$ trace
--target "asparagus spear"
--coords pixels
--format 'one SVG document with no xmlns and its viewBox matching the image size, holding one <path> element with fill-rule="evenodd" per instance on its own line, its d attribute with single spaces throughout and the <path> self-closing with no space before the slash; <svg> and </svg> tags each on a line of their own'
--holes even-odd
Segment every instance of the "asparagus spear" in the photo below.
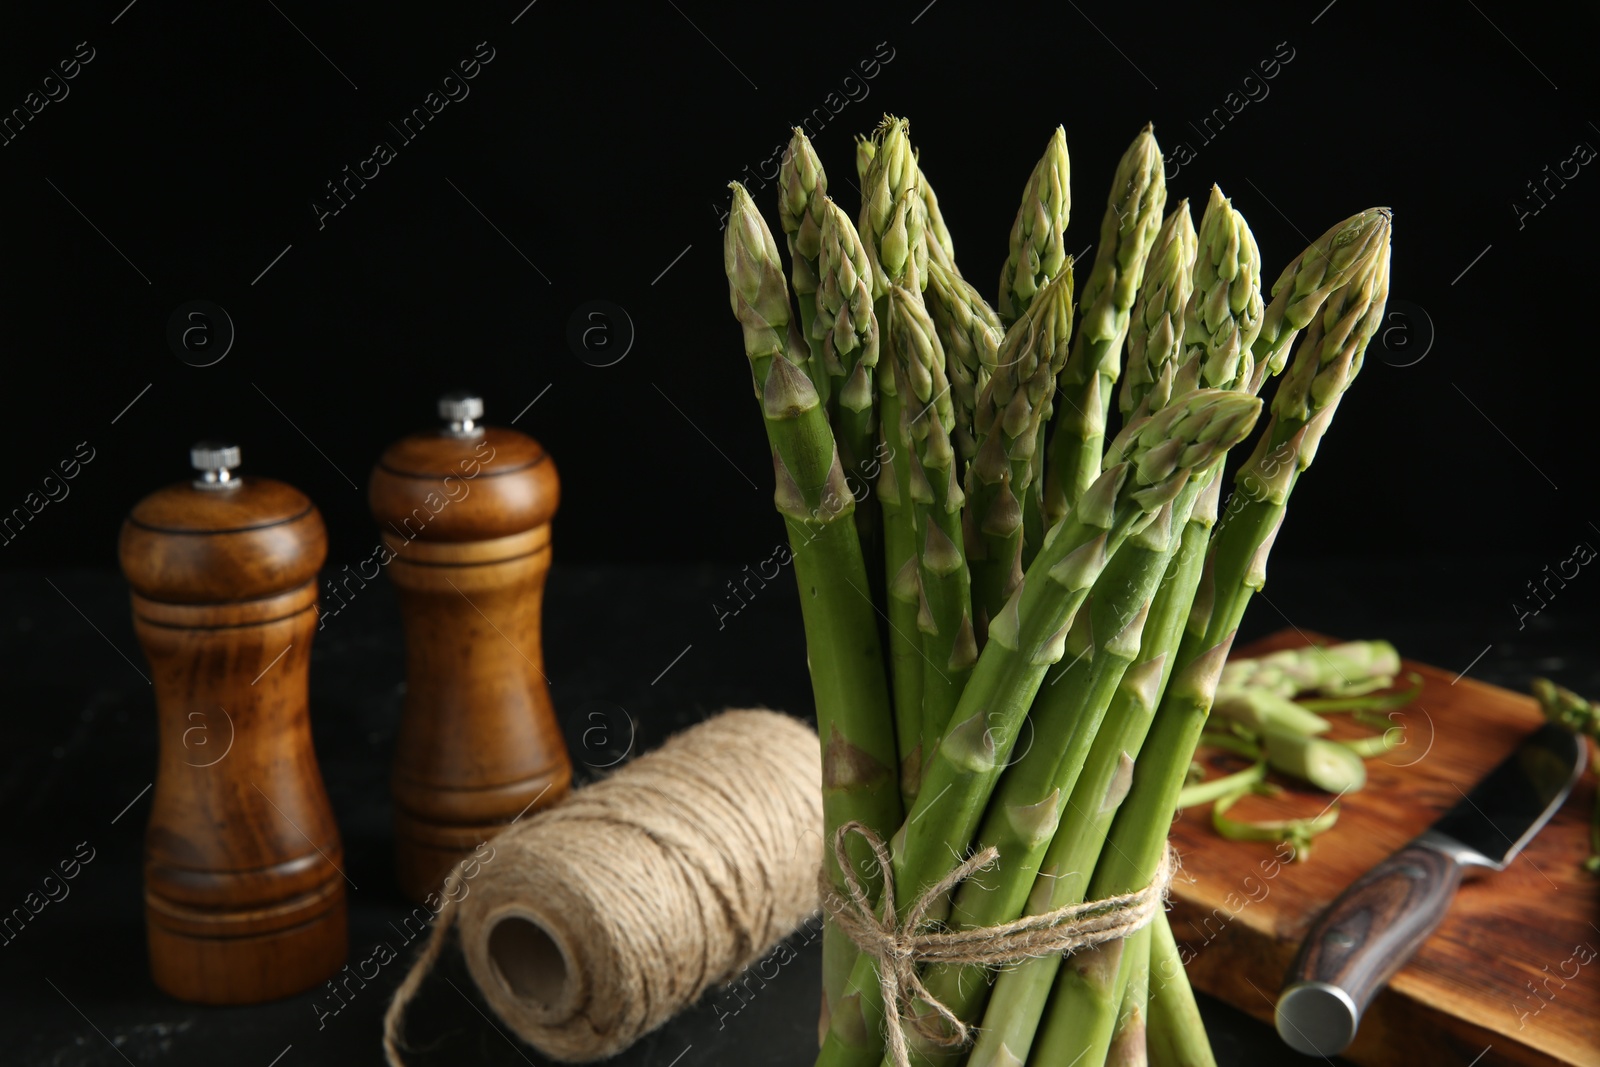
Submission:
<svg viewBox="0 0 1600 1067">
<path fill-rule="evenodd" d="M 1359 370 L 1367 343 L 1381 324 L 1388 277 L 1388 229 L 1386 216 L 1379 236 L 1349 282 L 1331 294 L 1320 316 L 1311 321 L 1300 349 L 1272 404 L 1273 415 L 1254 454 L 1236 477 L 1237 492 L 1216 527 L 1207 564 L 1208 597 L 1199 597 L 1178 654 L 1182 672 L 1165 695 L 1134 773 L 1132 787 L 1115 820 L 1088 891 L 1092 897 L 1139 889 L 1153 876 L 1166 846 L 1167 829 L 1215 689 L 1219 670 L 1251 593 L 1264 584 L 1266 557 L 1298 473 L 1307 467 L 1344 391 Z M 1103 1015 L 1103 971 L 1089 953 L 1064 974 L 1053 993 L 1048 1011 L 1098 1019 Z M 1091 1062 L 1098 1045 L 1084 1045 L 1080 1037 L 1097 1035 L 1101 1027 L 1085 1023 L 1074 1036 L 1056 1028 L 1034 1048 L 1044 1063 L 1087 1053 Z M 1230 351 L 1232 344 L 1209 347 L 1208 354 Z M 1206 290 L 1197 283 L 1195 301 Z"/>
<path fill-rule="evenodd" d="M 1261 405 L 1254 396 L 1200 389 L 1128 429 L 1122 461 L 1107 469 L 1053 533 L 1003 610 L 991 621 L 989 640 L 960 699 L 949 729 L 926 767 L 917 802 L 892 842 L 897 909 L 902 920 L 925 889 L 951 871 L 969 842 L 1047 668 L 1062 657 L 1067 631 L 1095 579 L 1127 538 L 1138 532 L 1184 488 L 1196 467 L 1205 467 L 1248 434 Z M 883 1004 L 874 965 L 859 958 L 818 1061 L 819 1067 L 848 1063 L 873 1063 L 882 1052 Z M 929 919 L 941 919 L 943 907 L 928 908 Z"/>
<path fill-rule="evenodd" d="M 1148 929 L 1150 934 L 1147 1045 L 1149 1067 L 1217 1067 L 1167 915 L 1164 911 L 1158 913 Z"/>
<path fill-rule="evenodd" d="M 960 512 L 964 499 L 955 471 L 955 452 L 950 437 L 954 416 L 943 351 L 920 293 L 897 286 L 890 289 L 890 328 L 896 360 L 897 390 L 902 401 L 903 436 L 910 442 L 910 482 L 906 488 L 913 505 L 920 540 L 917 547 L 921 592 L 918 616 L 924 671 L 922 689 L 922 751 L 931 752 L 941 736 L 978 655 L 971 620 L 969 576 L 963 546 Z"/>
<path fill-rule="evenodd" d="M 1022 580 L 1023 502 L 1030 496 L 1038 434 L 1057 375 L 1068 351 L 1073 285 L 1070 262 L 1047 285 L 1002 340 L 989 381 L 977 399 L 974 420 L 978 449 L 967 469 L 970 533 L 966 543 L 973 572 L 973 604 L 982 633 Z"/>
<path fill-rule="evenodd" d="M 772 450 L 776 482 L 775 502 L 785 521 L 801 596 L 810 670 L 823 752 L 824 823 L 829 829 L 855 819 L 888 834 L 899 822 L 902 810 L 896 784 L 896 753 L 877 627 L 871 603 L 865 598 L 866 572 L 853 522 L 854 499 L 846 487 L 835 444 L 816 390 L 799 366 L 804 357 L 792 340 L 788 295 L 774 239 L 744 188 L 736 183 L 723 254 L 733 312 L 743 328 L 744 344 Z M 825 969 L 834 972 L 836 988 L 853 960 L 854 947 L 837 934 L 824 938 Z M 842 891 L 843 880 L 829 849 L 829 876 Z M 866 868 L 866 883 L 875 887 L 882 873 Z M 858 866 L 870 858 L 870 852 L 856 852 L 851 858 Z"/>
<path fill-rule="evenodd" d="M 792 287 L 799 309 L 799 325 L 811 355 L 805 367 L 821 399 L 826 404 L 829 398 L 830 384 L 822 356 L 820 331 L 816 328 L 821 232 L 827 184 L 825 172 L 807 136 L 800 127 L 793 127 L 793 134 L 778 174 L 779 218 L 790 250 Z"/>
<path fill-rule="evenodd" d="M 975 412 L 978 397 L 988 383 L 992 369 L 998 361 L 998 348 L 1004 334 L 996 314 L 970 284 L 936 260 L 930 258 L 927 303 L 946 354 L 955 418 L 954 438 L 958 455 L 958 473 L 964 484 L 966 467 L 976 454 Z"/>
<path fill-rule="evenodd" d="M 1152 929 L 1147 926 L 1130 936 L 1122 958 L 1118 979 L 1122 992 L 1113 1034 L 1105 1061 L 1106 1067 L 1147 1067 L 1148 1003 L 1151 991 L 1150 965 L 1152 950 Z M 1164 919 L 1164 911 L 1157 919 Z"/>
<path fill-rule="evenodd" d="M 1000 277 L 998 310 L 1002 323 L 1007 327 L 1021 319 L 1038 293 L 1067 267 L 1069 259 L 1065 249 L 1064 234 L 1070 215 L 1070 168 L 1064 129 L 1058 126 L 1028 180 L 1009 237 L 1008 256 Z"/>
<path fill-rule="evenodd" d="M 1127 420 L 1156 385 L 1166 367 L 1175 364 L 1182 349 L 1185 310 L 1192 291 L 1192 271 L 1197 252 L 1197 237 L 1186 198 L 1166 217 L 1147 258 L 1146 270 L 1130 322 L 1127 343 L 1127 372 L 1122 380 L 1118 408 Z M 1165 397 L 1151 407 L 1164 406 Z"/>
<path fill-rule="evenodd" d="M 821 334 L 822 359 L 829 381 L 828 406 L 844 468 L 859 501 L 874 490 L 883 458 L 875 453 L 877 438 L 874 377 L 879 357 L 880 324 L 873 309 L 871 264 L 852 222 L 831 199 L 825 199 L 818 264 L 819 280 L 814 331 Z M 884 557 L 882 513 L 877 505 L 857 509 L 856 520 L 864 557 L 874 563 Z M 885 579 L 882 567 L 869 566 L 869 591 L 875 603 L 885 602 Z M 902 757 L 908 749 L 906 736 L 899 738 Z"/>
<path fill-rule="evenodd" d="M 1093 265 L 1081 291 L 1076 338 L 1057 382 L 1063 398 L 1055 421 L 1043 485 L 1042 526 L 1053 526 L 1099 473 L 1112 388 L 1119 375 L 1122 345 L 1129 329 L 1129 314 L 1141 288 L 1147 257 L 1160 229 L 1166 194 L 1162 156 L 1148 123 L 1121 157 L 1107 202 Z M 1037 544 L 1038 531 L 1031 531 L 1027 543 Z"/>
<path fill-rule="evenodd" d="M 1217 529 L 1211 564 L 1214 601 L 1204 637 L 1212 639 L 1236 629 L 1251 594 L 1265 583 L 1265 558 L 1283 516 L 1287 500 L 1301 471 L 1307 468 L 1343 394 L 1360 369 L 1367 345 L 1381 324 L 1388 289 L 1390 228 L 1384 213 L 1377 234 L 1348 281 L 1329 296 L 1319 316 L 1310 322 L 1299 350 L 1272 402 L 1272 415 L 1256 449 L 1235 477 L 1236 491 Z"/>
<path fill-rule="evenodd" d="M 901 791 L 907 805 L 916 794 L 923 755 L 917 746 L 922 735 L 921 693 L 924 668 L 917 619 L 921 598 L 917 540 L 911 498 L 910 446 L 903 432 L 902 399 L 894 373 L 876 375 L 880 432 L 887 461 L 879 469 L 878 494 L 883 522 L 884 569 L 888 598 L 887 624 L 896 735 L 901 745 Z M 863 201 L 858 232 L 870 263 L 875 315 L 880 325 L 889 321 L 888 292 L 896 285 L 919 291 L 927 274 L 925 213 L 917 181 L 918 172 L 904 120 L 887 117 L 875 134 L 870 162 L 863 183 Z M 883 337 L 890 368 L 896 365 L 893 337 Z"/>
</svg>

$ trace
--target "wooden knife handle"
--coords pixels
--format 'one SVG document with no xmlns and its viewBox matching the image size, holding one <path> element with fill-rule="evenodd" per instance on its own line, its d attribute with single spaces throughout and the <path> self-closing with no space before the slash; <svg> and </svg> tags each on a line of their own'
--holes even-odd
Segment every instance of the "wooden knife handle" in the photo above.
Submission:
<svg viewBox="0 0 1600 1067">
<path fill-rule="evenodd" d="M 1276 1009 L 1276 1025 L 1281 1038 L 1294 1049 L 1308 1055 L 1335 1056 L 1344 1050 L 1354 1038 L 1362 1015 L 1376 994 L 1436 929 L 1447 911 L 1462 878 L 1462 868 L 1454 858 L 1424 844 L 1412 843 L 1380 863 L 1347 888 L 1313 923 L 1290 970 Z"/>
</svg>

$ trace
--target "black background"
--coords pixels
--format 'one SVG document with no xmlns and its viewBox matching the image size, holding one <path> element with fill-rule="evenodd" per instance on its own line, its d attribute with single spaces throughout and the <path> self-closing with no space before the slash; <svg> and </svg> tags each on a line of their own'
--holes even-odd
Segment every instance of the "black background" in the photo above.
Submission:
<svg viewBox="0 0 1600 1067">
<path fill-rule="evenodd" d="M 1147 119 L 1169 152 L 1185 140 L 1196 150 L 1168 190 L 1199 205 L 1216 180 L 1252 222 L 1269 280 L 1312 236 L 1369 204 L 1395 208 L 1392 312 L 1276 544 L 1271 596 L 1249 614 L 1250 637 L 1284 625 L 1393 640 L 1408 654 L 1519 688 L 1537 671 L 1593 692 L 1594 587 L 1580 578 L 1522 629 L 1514 598 L 1600 530 L 1593 494 L 1595 164 L 1538 205 L 1524 185 L 1600 139 L 1594 95 L 1594 10 L 1489 1 L 1411 7 L 1357 1 L 1172 6 L 1083 4 L 718 5 L 692 0 L 632 4 L 318 5 L 279 0 L 223 8 L 116 0 L 9 11 L 0 38 L 0 115 L 86 40 L 95 57 L 0 153 L 0 372 L 6 398 L 0 517 L 43 489 L 45 476 L 86 441 L 96 458 L 0 550 L 0 708 L 10 739 L 0 762 L 0 802 L 16 829 L 0 888 L 9 907 L 84 836 L 106 856 L 14 946 L 0 977 L 9 1033 L 29 1035 L 0 1061 L 61 1064 L 267 1062 L 375 1062 L 378 1016 L 398 971 L 325 1034 L 304 1000 L 221 1012 L 172 1004 L 148 983 L 138 909 L 139 834 L 155 752 L 152 703 L 114 567 L 120 518 L 146 492 L 186 476 L 186 447 L 204 435 L 237 438 L 252 472 L 301 486 L 329 519 L 331 571 L 369 556 L 375 533 L 363 497 L 367 473 L 387 442 L 431 423 L 437 393 L 465 384 L 551 449 L 564 477 L 545 640 L 554 696 L 583 777 L 604 761 L 579 749 L 595 711 L 638 725 L 641 748 L 728 703 L 809 709 L 795 590 L 782 586 L 720 629 L 715 606 L 724 584 L 780 540 L 760 427 L 719 260 L 727 181 L 770 168 L 791 124 L 866 87 L 814 136 L 840 202 L 856 211 L 851 140 L 887 110 L 907 115 L 969 278 L 991 292 L 1023 182 L 1056 123 L 1065 124 L 1074 166 L 1073 252 L 1092 244 L 1115 159 Z M 353 948 L 359 955 L 404 910 L 392 882 L 385 775 L 400 703 L 399 620 L 382 582 L 318 641 L 311 681 L 318 747 L 351 864 Z M 642 1044 L 624 1063 L 666 1067 L 692 1041 L 698 1062 L 801 1062 L 815 976 L 805 969 L 726 1034 L 709 1004 Z M 431 1062 L 525 1062 L 446 987 L 431 982 L 415 1027 Z M 168 319 L 194 299 L 225 307 L 238 335 L 220 363 L 191 367 L 168 346 Z M 568 344 L 574 312 L 598 299 L 622 309 L 637 335 L 621 362 Z M 389 130 L 482 42 L 495 57 L 410 145 Z M 1224 1063 L 1287 1063 L 1274 1038 L 1206 1001 Z M 398 157 L 320 228 L 312 203 L 384 139 Z M 1265 85 L 1210 144 L 1189 124 Z M 753 193 L 776 225 L 772 183 Z M 1263 84 L 1261 61 L 1294 54 Z"/>
<path fill-rule="evenodd" d="M 1215 180 L 1253 224 L 1269 282 L 1310 237 L 1365 205 L 1396 209 L 1392 318 L 1297 501 L 1276 558 L 1492 552 L 1563 558 L 1590 528 L 1595 179 L 1589 165 L 1521 223 L 1512 204 L 1582 141 L 1600 147 L 1593 119 L 1595 12 L 1566 5 L 1233 4 L 1183 6 L 927 3 L 883 5 L 525 4 L 206 7 L 123 1 L 14 11 L 1 42 L 0 107 L 13 108 L 85 39 L 96 57 L 0 154 L 6 272 L 0 311 L 9 402 L 0 509 L 9 512 L 85 439 L 97 458 L 0 553 L 0 563 L 112 566 L 119 519 L 143 493 L 185 475 L 188 444 L 219 433 L 244 445 L 247 469 L 302 486 L 330 520 L 332 568 L 371 552 L 365 476 L 387 442 L 432 422 L 435 395 L 460 384 L 483 391 L 492 421 L 516 423 L 545 442 L 564 474 L 556 558 L 568 562 L 743 560 L 778 535 L 763 441 L 719 262 L 727 181 L 761 171 L 794 123 L 864 87 L 814 137 L 841 203 L 856 211 L 851 139 L 889 110 L 906 115 L 952 229 L 965 274 L 992 290 L 1021 187 L 1055 123 L 1065 124 L 1074 166 L 1073 251 L 1092 244 L 1116 157 L 1147 119 L 1169 153 L 1186 140 L 1198 154 L 1174 176 L 1168 196 L 1201 205 Z M 166 341 L 169 316 L 191 299 L 225 307 L 238 337 L 222 362 L 199 369 L 178 360 Z M 625 359 L 604 369 L 580 361 L 566 339 L 573 312 L 595 298 L 623 308 L 637 335 Z M 390 129 L 483 41 L 496 57 L 409 145 Z M 384 139 L 398 156 L 320 228 L 312 203 Z M 1243 90 L 1264 87 L 1209 144 L 1191 126 Z M 1264 60 L 1293 51 L 1274 79 L 1244 84 Z M 752 190 L 776 227 L 774 187 Z M 867 81 L 859 63 L 891 56 Z"/>
</svg>

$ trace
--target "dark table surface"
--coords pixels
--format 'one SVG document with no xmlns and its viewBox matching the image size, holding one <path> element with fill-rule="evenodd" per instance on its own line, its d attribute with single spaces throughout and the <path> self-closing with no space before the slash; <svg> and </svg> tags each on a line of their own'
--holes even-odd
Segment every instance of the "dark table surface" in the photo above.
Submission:
<svg viewBox="0 0 1600 1067">
<path fill-rule="evenodd" d="M 65 898 L 47 907 L 0 951 L 0 1063 L 31 1067 L 234 1064 L 244 1067 L 382 1064 L 379 1036 L 384 1008 L 410 956 L 405 951 L 336 1015 L 318 1019 L 311 993 L 268 1005 L 219 1009 L 177 1003 L 156 990 L 147 973 L 140 884 L 141 839 L 156 760 L 154 705 L 130 622 L 126 588 L 114 573 L 66 572 L 0 574 L 0 659 L 7 744 L 0 751 L 0 794 L 10 846 L 0 872 L 0 911 L 19 905 L 49 868 L 85 841 L 95 852 Z M 718 616 L 718 594 L 741 570 L 733 565 L 687 569 L 571 568 L 558 563 L 550 579 L 544 648 L 554 696 L 581 781 L 591 780 L 632 746 L 634 753 L 724 707 L 765 705 L 809 716 L 811 705 L 795 590 L 775 581 L 736 615 Z M 1520 626 L 1511 602 L 1546 561 L 1440 559 L 1408 563 L 1275 564 L 1267 592 L 1253 604 L 1242 641 L 1290 625 L 1348 637 L 1388 637 L 1407 655 L 1519 690 L 1537 672 L 1589 693 L 1600 692 L 1593 593 L 1576 587 Z M 314 732 L 323 775 L 343 834 L 349 878 L 351 959 L 366 957 L 408 910 L 392 877 L 387 775 L 403 690 L 400 632 L 393 592 L 380 581 L 362 592 L 316 636 L 311 679 Z M 769 982 L 751 981 L 745 994 L 716 993 L 612 1062 L 632 1067 L 695 1067 L 702 1064 L 803 1065 L 812 1062 L 820 966 L 814 941 Z M 408 1025 L 416 1065 L 547 1063 L 493 1021 L 453 951 L 423 989 Z M 1231 1066 L 1301 1063 L 1265 1027 L 1223 1004 L 1201 997 L 1220 1063 Z M 765 545 L 748 560 L 753 568 L 771 552 Z"/>
</svg>

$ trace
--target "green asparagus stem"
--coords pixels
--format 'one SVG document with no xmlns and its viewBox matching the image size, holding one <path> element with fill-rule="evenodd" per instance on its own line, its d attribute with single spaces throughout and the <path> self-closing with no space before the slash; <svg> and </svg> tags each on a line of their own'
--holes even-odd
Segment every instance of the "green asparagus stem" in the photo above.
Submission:
<svg viewBox="0 0 1600 1067">
<path fill-rule="evenodd" d="M 1009 327 L 1022 318 L 1037 294 L 1067 267 L 1069 260 L 1063 240 L 1070 214 L 1070 166 L 1064 130 L 1058 126 L 1028 180 L 1009 237 L 1008 256 L 1000 277 L 998 310 L 1003 325 Z"/>
<path fill-rule="evenodd" d="M 1229 392 L 1199 390 L 1124 431 L 1126 439 L 1120 462 L 1107 470 L 1047 540 L 1023 582 L 990 625 L 989 640 L 960 699 L 949 729 L 926 767 L 918 801 L 892 842 L 898 911 L 903 919 L 926 888 L 951 871 L 968 845 L 1047 668 L 1062 658 L 1068 628 L 1095 580 L 1122 545 L 1184 489 L 1196 468 L 1206 467 L 1247 435 L 1261 406 L 1256 398 Z M 819 1067 L 848 1063 L 873 1063 L 882 1053 L 883 1004 L 874 965 L 859 958 L 818 1061 Z M 929 919 L 943 919 L 942 906 L 929 907 Z"/>
<path fill-rule="evenodd" d="M 1146 125 L 1120 159 L 1103 216 L 1094 262 L 1080 295 L 1077 331 L 1069 357 L 1057 381 L 1063 398 L 1053 425 L 1042 498 L 1042 527 L 1054 525 L 1099 473 L 1112 388 L 1119 376 L 1122 346 L 1129 329 L 1130 312 L 1140 292 L 1148 255 L 1160 229 L 1166 196 L 1162 157 L 1150 126 Z M 1026 541 L 1037 545 L 1037 530 Z"/>
<path fill-rule="evenodd" d="M 1148 1023 L 1147 1044 L 1149 1067 L 1217 1067 L 1195 999 L 1166 912 L 1159 912 L 1150 927 Z"/>
<path fill-rule="evenodd" d="M 890 328 L 896 360 L 897 391 L 902 401 L 903 435 L 910 444 L 910 481 L 907 487 L 920 539 L 917 550 L 922 595 L 917 617 L 924 668 L 922 691 L 922 751 L 930 753 L 939 741 L 978 655 L 971 619 L 970 589 L 960 516 L 964 497 L 955 473 L 955 451 L 950 438 L 954 416 L 943 351 L 920 293 L 897 286 L 890 290 Z"/>
<path fill-rule="evenodd" d="M 980 636 L 1011 596 L 1023 575 L 1022 552 L 1024 533 L 1023 503 L 1030 495 L 1039 430 L 1054 383 L 1069 350 L 1073 280 L 1069 261 L 1030 305 L 1026 313 L 1004 334 L 988 384 L 978 396 L 975 417 L 978 450 L 967 469 L 969 535 L 966 546 L 973 573 L 973 602 Z"/>
<path fill-rule="evenodd" d="M 1077 981 L 1082 994 L 1060 1005 L 1053 1004 L 1040 1023 L 1036 1043 L 1040 1048 L 1079 1049 L 1077 1063 L 1109 1064 L 1116 1023 L 1125 994 L 1134 977 L 1141 938 L 1136 934 L 1124 940 L 1108 942 L 1070 957 L 1066 962 L 1063 979 Z M 1145 937 L 1143 944 L 1146 950 L 1145 963 L 1147 968 L 1149 942 Z M 1070 1062 L 1044 1058 L 1045 1063 Z M 1142 975 L 1148 981 L 1148 969 Z"/>
<path fill-rule="evenodd" d="M 1118 974 L 1118 984 L 1122 989 L 1114 1031 L 1105 1061 L 1106 1067 L 1146 1067 L 1148 1060 L 1147 1050 L 1148 1006 L 1150 992 L 1151 928 L 1145 927 L 1129 937 Z"/>
<path fill-rule="evenodd" d="M 900 755 L 899 780 L 903 806 L 908 809 L 917 795 L 923 765 L 921 699 L 923 664 L 917 618 L 922 593 L 912 506 L 901 486 L 910 476 L 898 473 L 908 463 L 909 447 L 897 428 L 902 424 L 900 398 L 893 393 L 895 374 L 878 374 L 881 448 L 890 459 L 880 466 L 877 488 L 882 524 L 883 561 L 886 585 L 888 643 L 895 734 Z"/>
<path fill-rule="evenodd" d="M 997 315 L 970 284 L 931 258 L 926 299 L 946 355 L 955 417 L 955 429 L 952 436 L 957 448 L 958 474 L 965 485 L 965 469 L 977 452 L 975 415 L 978 398 L 989 382 L 992 368 L 997 364 L 999 346 L 1004 334 Z"/>
<path fill-rule="evenodd" d="M 1165 368 L 1176 365 L 1183 349 L 1184 313 L 1192 291 L 1192 271 L 1197 252 L 1197 237 L 1187 200 L 1183 200 L 1165 219 L 1149 254 L 1140 293 L 1131 315 L 1127 343 L 1127 369 L 1119 394 L 1119 408 L 1124 419 L 1129 418 L 1161 378 Z M 1151 410 L 1164 406 L 1166 399 L 1161 397 Z"/>
<path fill-rule="evenodd" d="M 1384 217 L 1381 234 L 1347 284 L 1331 294 L 1321 315 L 1310 323 L 1301 349 L 1273 401 L 1273 416 L 1254 455 L 1239 472 L 1237 505 L 1231 501 L 1213 535 L 1206 577 L 1178 653 L 1180 672 L 1165 695 L 1134 773 L 1133 786 L 1114 823 L 1089 889 L 1094 898 L 1139 888 L 1152 878 L 1165 848 L 1167 828 L 1216 687 L 1217 677 L 1250 594 L 1265 582 L 1265 560 L 1295 479 L 1310 463 L 1340 397 L 1358 370 L 1368 342 L 1381 322 L 1388 277 L 1388 226 Z M 1201 273 L 1200 264 L 1219 262 L 1218 245 L 1245 250 L 1245 240 L 1225 237 L 1232 228 L 1203 224 L 1191 323 L 1205 340 L 1202 373 L 1247 351 L 1253 342 L 1243 324 L 1252 301 L 1234 294 L 1224 272 Z M 1049 1013 L 1094 1014 L 1105 1001 L 1102 969 L 1087 959 L 1063 974 L 1051 998 Z M 1034 1051 L 1044 1062 L 1069 1061 L 1083 1046 L 1065 1040 L 1039 1044 Z M 1239 373 L 1240 380 L 1253 381 L 1252 373 Z M 1097 1026 L 1084 1026 L 1083 1033 L 1097 1033 Z"/>
<path fill-rule="evenodd" d="M 829 829 L 855 819 L 888 834 L 899 824 L 902 810 L 896 784 L 896 752 L 876 620 L 866 597 L 866 572 L 853 522 L 854 505 L 819 396 L 799 364 L 805 357 L 791 341 L 788 295 L 774 239 L 743 187 L 736 184 L 723 253 L 732 308 L 743 329 L 744 343 L 772 450 L 776 481 L 775 504 L 785 520 L 799 586 L 819 732 L 824 745 L 823 786 L 825 826 Z M 855 949 L 837 934 L 825 939 L 825 970 L 847 973 Z M 842 889 L 842 875 L 830 858 L 830 878 Z M 882 876 L 868 868 L 865 873 L 874 892 Z M 851 855 L 858 866 L 871 856 L 869 852 Z"/>
<path fill-rule="evenodd" d="M 826 175 L 809 140 L 801 128 L 796 126 L 778 174 L 779 219 L 786 236 L 791 259 L 791 281 L 799 312 L 799 326 L 811 354 L 806 369 L 823 403 L 829 402 L 830 384 L 822 360 L 821 333 L 816 327 L 821 231 L 827 184 Z"/>
</svg>

